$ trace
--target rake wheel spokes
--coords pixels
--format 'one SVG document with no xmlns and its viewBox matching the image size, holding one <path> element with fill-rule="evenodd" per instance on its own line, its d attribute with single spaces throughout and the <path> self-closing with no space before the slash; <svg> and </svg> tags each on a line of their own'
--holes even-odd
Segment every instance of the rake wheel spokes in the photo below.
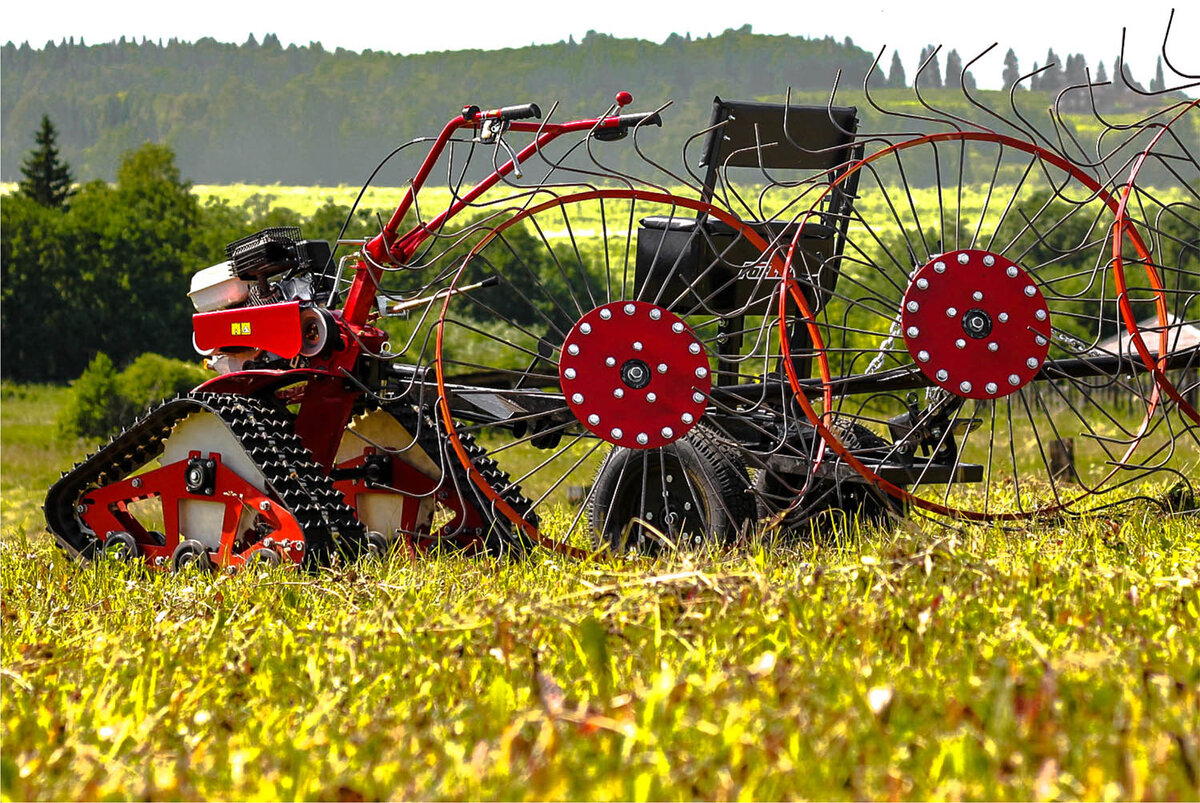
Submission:
<svg viewBox="0 0 1200 803">
<path fill-rule="evenodd" d="M 1107 264 L 1118 200 L 1104 182 L 1052 151 L 1026 141 L 989 132 L 955 132 L 918 137 L 885 147 L 852 166 L 841 181 L 857 175 L 859 191 L 842 256 L 819 267 L 839 272 L 836 286 L 812 320 L 832 374 L 821 382 L 834 399 L 829 407 L 807 402 L 814 380 L 791 370 L 788 377 L 806 413 L 836 456 L 875 486 L 919 510 L 970 519 L 1001 520 L 1078 511 L 1177 463 L 1169 433 L 1159 413 L 1159 391 L 1152 376 L 1119 340 L 1123 325 L 1114 277 Z M 868 449 L 848 447 L 830 425 L 834 421 L 866 427 L 889 444 Z M 789 295 L 803 293 L 810 267 L 792 260 Z"/>
<path fill-rule="evenodd" d="M 465 287 L 494 275 L 500 282 L 490 289 L 447 297 L 438 325 L 436 367 L 444 429 L 475 483 L 501 513 L 532 538 L 546 543 L 590 533 L 592 545 L 653 549 L 664 541 L 675 544 L 730 537 L 754 518 L 755 504 L 749 475 L 779 474 L 773 488 L 799 491 L 819 440 L 792 437 L 798 426 L 780 364 L 777 304 L 786 241 L 779 243 L 784 229 L 743 222 L 703 202 L 651 191 L 614 189 L 576 193 L 529 208 L 495 226 L 463 262 L 452 284 Z M 506 508 L 497 479 L 477 469 L 456 443 L 470 432 L 534 502 L 529 515 Z M 820 364 L 820 351 L 808 348 L 803 358 Z"/>
</svg>

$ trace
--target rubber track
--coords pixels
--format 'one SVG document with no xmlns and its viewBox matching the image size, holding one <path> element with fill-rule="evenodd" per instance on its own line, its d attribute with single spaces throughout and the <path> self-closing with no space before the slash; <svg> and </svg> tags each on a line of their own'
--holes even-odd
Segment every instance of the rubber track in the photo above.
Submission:
<svg viewBox="0 0 1200 803">
<path fill-rule="evenodd" d="M 466 504 L 470 504 L 488 524 L 487 530 L 481 535 L 484 549 L 488 554 L 522 554 L 533 546 L 533 542 L 504 516 L 495 512 L 472 481 L 457 456 L 447 449 L 447 441 L 437 430 L 431 420 L 408 405 L 394 404 L 381 408 L 398 420 L 405 429 L 415 437 L 418 445 L 442 467 L 444 480 L 449 482 L 455 494 Z M 486 478 L 493 488 L 502 488 L 501 497 L 526 520 L 536 527 L 539 519 L 532 509 L 532 503 L 512 481 L 510 476 L 475 441 L 471 433 L 459 433 L 459 438 L 473 465 Z"/>
<path fill-rule="evenodd" d="M 85 526 L 75 510 L 89 491 L 120 480 L 161 454 L 173 427 L 190 413 L 206 411 L 220 419 L 262 472 L 270 490 L 298 522 L 306 542 L 305 564 L 312 567 L 329 561 L 335 552 L 352 558 L 362 550 L 366 538 L 363 525 L 293 431 L 288 413 L 252 398 L 235 394 L 187 393 L 152 408 L 96 452 L 76 464 L 49 489 L 44 508 L 47 525 L 59 545 L 71 555 L 92 558 L 100 542 Z"/>
</svg>

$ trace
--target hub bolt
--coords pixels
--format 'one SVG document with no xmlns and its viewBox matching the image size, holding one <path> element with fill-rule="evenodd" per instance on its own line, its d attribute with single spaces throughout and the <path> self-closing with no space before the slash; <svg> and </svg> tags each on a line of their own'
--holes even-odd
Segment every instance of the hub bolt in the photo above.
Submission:
<svg viewBox="0 0 1200 803">
<path fill-rule="evenodd" d="M 929 285 L 928 279 L 922 278 L 918 279 L 916 283 L 917 287 L 922 290 L 928 289 Z"/>
<path fill-rule="evenodd" d="M 945 369 L 940 369 L 936 375 L 938 380 L 943 382 L 947 380 L 949 375 Z"/>
<path fill-rule="evenodd" d="M 657 371 L 661 374 L 665 374 L 668 369 L 668 365 L 665 363 L 660 363 L 657 367 Z"/>
<path fill-rule="evenodd" d="M 946 266 L 944 262 L 940 260 L 934 263 L 934 271 L 940 274 L 945 272 Z"/>
<path fill-rule="evenodd" d="M 603 320 L 607 320 L 611 319 L 612 314 L 610 309 L 605 308 L 600 310 L 600 316 Z"/>
<path fill-rule="evenodd" d="M 661 319 L 662 313 L 660 309 L 656 308 L 652 308 L 649 313 L 651 320 L 657 320 Z"/>
<path fill-rule="evenodd" d="M 918 351 L 918 359 L 922 362 L 928 362 L 930 358 L 929 352 L 924 350 Z"/>
<path fill-rule="evenodd" d="M 695 369 L 695 373 L 696 377 L 702 379 L 708 376 L 708 369 L 702 366 Z"/>
<path fill-rule="evenodd" d="M 955 317 L 957 314 L 957 309 L 954 307 L 948 307 L 946 311 L 947 317 Z"/>
<path fill-rule="evenodd" d="M 969 393 L 972 389 L 972 384 L 968 381 L 963 381 L 960 385 L 960 389 L 965 393 Z"/>
<path fill-rule="evenodd" d="M 613 396 L 616 398 L 623 398 L 624 394 L 624 390 L 619 387 L 613 390 Z"/>
<path fill-rule="evenodd" d="M 571 368 L 567 368 L 564 372 L 565 378 L 570 379 L 576 379 L 576 373 L 575 369 Z"/>
<path fill-rule="evenodd" d="M 632 348 L 636 351 L 643 351 L 643 344 L 639 341 L 633 341 Z"/>
<path fill-rule="evenodd" d="M 984 265 L 990 267 L 995 264 L 995 257 L 990 254 L 983 256 L 983 261 Z"/>
<path fill-rule="evenodd" d="M 600 422 L 600 416 L 594 413 L 588 416 L 588 423 L 594 426 L 598 425 Z"/>
<path fill-rule="evenodd" d="M 612 367 L 616 365 L 616 359 L 611 356 L 606 358 L 605 362 L 607 366 Z"/>
<path fill-rule="evenodd" d="M 960 338 L 955 341 L 955 344 L 958 349 L 964 349 L 966 346 L 966 341 Z"/>
<path fill-rule="evenodd" d="M 611 435 L 614 439 L 619 440 L 623 437 L 623 431 L 619 428 L 613 428 L 611 431 Z"/>
<path fill-rule="evenodd" d="M 959 263 L 965 265 L 969 262 L 969 255 L 966 253 L 959 253 L 957 259 Z"/>
<path fill-rule="evenodd" d="M 1045 321 L 1047 317 L 1047 311 L 1039 309 L 1035 313 L 1035 318 L 1039 321 Z"/>
<path fill-rule="evenodd" d="M 673 430 L 669 427 L 662 427 L 661 433 L 663 437 L 669 439 L 673 437 Z"/>
<path fill-rule="evenodd" d="M 582 334 L 586 335 L 591 333 L 592 327 L 590 323 L 585 322 L 580 325 L 579 330 Z"/>
<path fill-rule="evenodd" d="M 625 314 L 629 315 L 633 315 L 636 310 L 636 306 L 632 303 L 628 303 L 623 307 Z"/>
<path fill-rule="evenodd" d="M 1011 278 L 1016 278 L 1019 274 L 1019 269 L 1015 266 L 1011 266 L 1006 270 L 1006 275 Z"/>
<path fill-rule="evenodd" d="M 579 393 L 575 393 L 572 397 L 572 401 L 576 404 L 582 404 L 584 400 L 583 394 Z"/>
<path fill-rule="evenodd" d="M 1031 369 L 1036 369 L 1038 366 L 1038 361 L 1035 357 L 1031 357 L 1026 360 L 1026 365 Z"/>
<path fill-rule="evenodd" d="M 646 397 L 646 401 L 652 403 L 657 400 L 657 395 L 653 392 L 648 392 Z"/>
<path fill-rule="evenodd" d="M 914 313 L 918 312 L 920 307 L 919 303 L 914 300 L 910 300 L 906 305 L 906 308 L 909 312 Z"/>
<path fill-rule="evenodd" d="M 647 433 L 639 433 L 636 438 L 637 442 L 642 445 L 647 444 L 649 439 Z"/>
<path fill-rule="evenodd" d="M 973 300 L 978 301 L 983 301 L 983 293 L 980 291 L 975 291 L 972 295 Z"/>
<path fill-rule="evenodd" d="M 920 331 L 918 327 L 912 326 L 907 329 L 906 333 L 910 338 L 914 338 L 919 337 Z"/>
<path fill-rule="evenodd" d="M 685 412 L 681 416 L 681 421 L 686 424 L 692 424 L 695 420 L 693 414 Z"/>
<path fill-rule="evenodd" d="M 574 356 L 579 354 L 580 350 L 578 345 L 572 343 L 569 345 L 567 350 L 570 355 Z"/>
<path fill-rule="evenodd" d="M 1016 386 L 1020 384 L 1020 378 L 1018 374 L 1012 374 L 1008 376 L 1008 381 L 1010 385 Z"/>
<path fill-rule="evenodd" d="M 990 342 L 987 346 L 988 350 L 992 352 L 998 351 L 999 347 L 998 343 L 994 342 Z"/>
<path fill-rule="evenodd" d="M 693 393 L 693 401 L 698 404 L 705 402 L 705 397 L 703 393 L 697 391 Z"/>
<path fill-rule="evenodd" d="M 700 344 L 694 342 L 689 345 L 689 352 L 694 355 L 698 355 L 701 350 Z"/>
<path fill-rule="evenodd" d="M 998 387 L 995 382 L 990 382 L 986 384 L 985 389 L 989 394 L 994 394 L 998 391 Z"/>
<path fill-rule="evenodd" d="M 672 326 L 672 331 L 677 334 L 684 332 L 684 323 L 677 321 Z"/>
</svg>

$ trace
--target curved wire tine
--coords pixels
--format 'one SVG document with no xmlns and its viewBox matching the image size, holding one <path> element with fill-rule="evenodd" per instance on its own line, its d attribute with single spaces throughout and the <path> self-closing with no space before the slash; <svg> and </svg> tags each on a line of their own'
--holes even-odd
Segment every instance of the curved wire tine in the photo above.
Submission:
<svg viewBox="0 0 1200 803">
<path fill-rule="evenodd" d="M 931 112 L 940 116 L 934 119 L 957 132 L 961 133 L 963 129 L 959 124 L 960 118 L 935 107 L 925 99 L 920 90 L 920 77 L 930 64 L 934 64 L 943 45 L 938 44 L 931 52 L 914 77 L 913 86 L 914 93 L 919 103 Z"/>
<path fill-rule="evenodd" d="M 1177 75 L 1186 79 L 1200 79 L 1200 74 L 1192 74 L 1186 73 L 1176 67 L 1170 60 L 1167 53 L 1167 45 L 1176 9 L 1172 8 L 1170 14 L 1161 47 L 1161 53 L 1164 63 Z M 1191 84 L 1187 86 L 1195 86 L 1195 84 Z"/>
<path fill-rule="evenodd" d="M 1034 124 L 1023 115 L 1017 103 L 1017 95 L 1016 91 L 1024 81 L 1028 80 L 1032 81 L 1033 77 L 1055 67 L 1056 64 L 1051 63 L 1030 72 L 1020 77 L 1010 89 L 1009 94 L 1010 105 L 1016 118 L 1020 120 L 1024 127 L 1014 125 L 1014 127 L 1026 134 L 1029 141 L 1034 144 L 1040 141 L 1053 150 L 1053 143 L 1040 132 Z"/>
<path fill-rule="evenodd" d="M 633 128 L 633 144 L 635 151 L 641 159 L 659 171 L 673 179 L 683 186 L 699 195 L 703 192 L 699 186 L 694 186 L 688 181 L 652 158 L 642 150 L 639 141 L 639 135 L 644 126 L 644 121 Z M 655 113 L 660 114 L 668 108 L 673 105 L 674 101 L 667 101 L 658 108 Z"/>
</svg>

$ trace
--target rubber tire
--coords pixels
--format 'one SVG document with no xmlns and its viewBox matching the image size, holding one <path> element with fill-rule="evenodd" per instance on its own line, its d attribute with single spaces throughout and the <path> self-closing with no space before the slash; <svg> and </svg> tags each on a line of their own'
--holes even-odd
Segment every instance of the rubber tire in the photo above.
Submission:
<svg viewBox="0 0 1200 803">
<path fill-rule="evenodd" d="M 141 549 L 132 535 L 124 531 L 114 531 L 108 533 L 103 544 L 103 552 L 108 557 L 127 562 L 132 561 L 141 555 Z"/>
<path fill-rule="evenodd" d="M 789 538 L 809 539 L 827 543 L 835 541 L 855 526 L 887 528 L 894 517 L 904 515 L 903 503 L 857 478 L 839 481 L 823 479 L 814 481 L 805 494 L 808 501 L 803 499 L 779 523 L 779 532 Z M 763 520 L 775 516 L 786 507 L 804 485 L 805 479 L 799 475 L 789 475 L 788 482 L 774 472 L 759 471 L 754 484 L 758 519 Z M 835 421 L 831 429 L 851 452 L 888 449 L 890 444 L 867 427 L 852 421 Z M 776 500 L 787 500 L 782 506 Z M 809 510 L 814 505 L 821 505 L 815 510 Z"/>
<path fill-rule="evenodd" d="M 279 553 L 275 549 L 268 547 L 259 547 L 250 552 L 246 557 L 244 566 L 255 567 L 276 567 L 282 564 L 282 559 Z"/>
<path fill-rule="evenodd" d="M 193 539 L 188 539 L 183 541 L 177 546 L 172 555 L 171 562 L 172 570 L 177 573 L 192 569 L 207 572 L 213 571 L 215 567 L 207 549 L 202 543 Z"/>
<path fill-rule="evenodd" d="M 702 425 L 673 443 L 650 452 L 645 458 L 648 471 L 661 479 L 647 479 L 647 510 L 638 510 L 642 489 L 642 470 L 644 451 L 614 446 L 598 468 L 589 503 L 588 518 L 595 547 L 620 553 L 634 549 L 643 554 L 657 554 L 664 545 L 651 533 L 633 534 L 632 520 L 650 515 L 662 518 L 667 511 L 662 509 L 660 493 L 654 500 L 660 504 L 650 505 L 650 488 L 663 488 L 662 461 L 667 461 L 666 469 L 681 468 L 692 482 L 682 485 L 675 479 L 671 487 L 681 487 L 689 496 L 694 495 L 700 511 L 690 514 L 693 525 L 702 532 L 683 531 L 693 538 L 686 546 L 693 547 L 706 543 L 730 541 L 754 515 L 749 476 L 743 463 L 732 452 L 720 449 L 714 434 Z M 659 526 L 657 521 L 646 519 L 651 526 Z"/>
<path fill-rule="evenodd" d="M 366 534 L 366 547 L 363 554 L 379 560 L 385 559 L 390 549 L 390 545 L 386 538 L 380 533 L 376 531 L 368 531 Z"/>
</svg>

